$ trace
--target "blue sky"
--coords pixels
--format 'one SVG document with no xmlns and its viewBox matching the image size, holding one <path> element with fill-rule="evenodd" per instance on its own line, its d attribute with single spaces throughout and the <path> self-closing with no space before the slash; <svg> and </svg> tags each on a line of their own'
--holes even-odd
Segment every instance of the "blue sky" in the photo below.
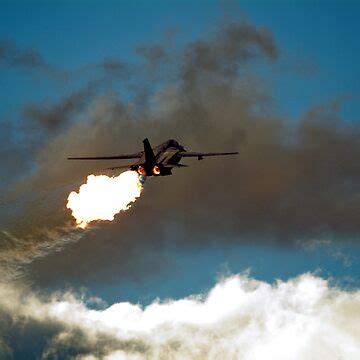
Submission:
<svg viewBox="0 0 360 360">
<path fill-rule="evenodd" d="M 134 57 L 134 48 L 138 43 L 155 42 L 162 38 L 165 30 L 178 29 L 176 38 L 179 43 L 194 39 L 209 32 L 213 32 L 218 22 L 229 16 L 235 17 L 245 16 L 258 25 L 268 27 L 273 33 L 282 53 L 282 57 L 274 76 L 269 79 L 281 110 L 295 117 L 300 115 L 307 107 L 320 99 L 325 102 L 340 96 L 352 95 L 344 104 L 343 109 L 349 119 L 355 119 L 359 114 L 358 104 L 360 91 L 358 82 L 359 72 L 360 51 L 356 41 L 359 30 L 357 19 L 360 4 L 355 1 L 274 1 L 236 1 L 232 2 L 210 1 L 154 1 L 150 3 L 146 1 L 112 1 L 104 3 L 99 1 L 36 1 L 2 1 L 0 32 L 3 37 L 12 39 L 22 46 L 37 47 L 49 62 L 57 65 L 62 68 L 77 68 L 85 64 L 95 62 L 106 56 L 120 56 L 126 59 Z M 1 95 L 2 110 L 10 109 L 16 100 L 21 101 L 27 93 L 27 99 L 49 97 L 49 84 L 45 82 L 33 87 L 33 79 L 24 79 L 23 74 L 5 74 L 1 76 L 7 91 Z M 304 63 L 309 74 L 296 74 L 296 68 L 300 66 L 300 62 Z M 54 97 L 58 96 L 62 88 L 51 86 Z"/>
<path fill-rule="evenodd" d="M 234 18 L 244 16 L 257 25 L 267 27 L 273 34 L 281 53 L 280 61 L 262 74 L 270 89 L 279 113 L 289 117 L 289 121 L 298 119 L 312 106 L 327 103 L 332 100 L 343 99 L 341 114 L 348 121 L 358 121 L 360 113 L 360 49 L 359 45 L 360 25 L 358 18 L 360 3 L 355 1 L 239 1 L 228 2 L 214 1 L 156 1 L 0 1 L 0 37 L 14 41 L 18 46 L 36 48 L 48 62 L 64 69 L 79 69 L 86 64 L 96 63 L 106 56 L 115 56 L 131 60 L 135 58 L 134 49 L 138 43 L 157 42 L 170 29 L 177 29 L 176 43 L 180 45 L 214 31 L 218 23 L 230 16 Z M 247 245 L 226 249 L 213 248 L 200 252 L 179 252 L 175 249 L 169 249 L 169 259 L 174 259 L 175 264 L 172 271 L 159 274 L 146 281 L 137 283 L 124 281 L 117 284 L 97 284 L 89 291 L 110 301 L 118 298 L 120 293 L 122 299 L 149 301 L 157 296 L 178 297 L 208 288 L 222 272 L 240 272 L 250 268 L 255 277 L 271 281 L 277 278 L 288 278 L 307 271 L 318 271 L 325 276 L 333 276 L 346 285 L 358 284 L 359 272 L 357 261 L 358 247 L 350 243 L 339 245 L 322 245 L 312 251 L 300 248 L 294 249 Z M 40 79 L 34 74 L 30 75 L 20 70 L 0 68 L 0 115 L 17 122 L 19 106 L 33 101 L 56 100 L 78 85 L 59 82 L 50 77 Z"/>
</svg>

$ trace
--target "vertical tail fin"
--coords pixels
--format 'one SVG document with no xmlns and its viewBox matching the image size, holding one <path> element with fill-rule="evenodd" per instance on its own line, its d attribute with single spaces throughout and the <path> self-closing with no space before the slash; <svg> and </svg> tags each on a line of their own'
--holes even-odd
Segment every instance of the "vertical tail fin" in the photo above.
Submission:
<svg viewBox="0 0 360 360">
<path fill-rule="evenodd" d="M 152 164 L 156 164 L 156 158 L 149 141 L 147 138 L 143 140 L 144 147 L 145 159 L 146 163 Z"/>
</svg>

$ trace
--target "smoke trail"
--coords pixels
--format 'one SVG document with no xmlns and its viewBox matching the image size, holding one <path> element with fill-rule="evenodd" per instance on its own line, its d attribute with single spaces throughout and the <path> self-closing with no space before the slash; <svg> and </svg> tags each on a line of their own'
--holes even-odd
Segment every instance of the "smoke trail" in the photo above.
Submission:
<svg viewBox="0 0 360 360">
<path fill-rule="evenodd" d="M 115 177 L 109 177 L 105 175 L 88 175 L 86 184 L 81 185 L 78 193 L 74 191 L 69 194 L 68 199 L 67 208 L 71 209 L 73 217 L 76 219 L 77 226 L 84 229 L 91 222 L 97 220 L 113 220 L 115 215 L 130 208 L 132 203 L 140 196 L 145 178 L 132 171 L 126 171 Z"/>
</svg>

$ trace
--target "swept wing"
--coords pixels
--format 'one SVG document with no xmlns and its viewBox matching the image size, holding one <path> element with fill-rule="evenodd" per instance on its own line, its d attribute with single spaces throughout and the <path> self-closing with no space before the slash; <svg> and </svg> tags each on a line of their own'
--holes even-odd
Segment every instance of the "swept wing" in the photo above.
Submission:
<svg viewBox="0 0 360 360">
<path fill-rule="evenodd" d="M 238 154 L 238 152 L 192 152 L 182 151 L 177 154 L 181 155 L 183 157 L 196 157 L 200 160 L 204 157 L 215 156 L 234 155 Z"/>
</svg>

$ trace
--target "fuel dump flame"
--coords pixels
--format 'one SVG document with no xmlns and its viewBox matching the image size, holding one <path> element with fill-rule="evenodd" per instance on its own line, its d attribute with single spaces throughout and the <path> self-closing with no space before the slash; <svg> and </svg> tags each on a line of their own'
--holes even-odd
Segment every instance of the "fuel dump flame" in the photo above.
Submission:
<svg viewBox="0 0 360 360">
<path fill-rule="evenodd" d="M 68 197 L 67 208 L 71 209 L 73 217 L 76 219 L 77 226 L 83 229 L 87 227 L 90 222 L 98 220 L 105 220 L 112 221 L 115 215 L 130 208 L 133 202 L 140 196 L 145 178 L 144 176 L 140 176 L 134 171 L 126 171 L 115 177 L 109 177 L 105 175 L 88 175 L 86 183 L 80 186 L 78 193 L 74 191 L 70 193 Z"/>
</svg>

